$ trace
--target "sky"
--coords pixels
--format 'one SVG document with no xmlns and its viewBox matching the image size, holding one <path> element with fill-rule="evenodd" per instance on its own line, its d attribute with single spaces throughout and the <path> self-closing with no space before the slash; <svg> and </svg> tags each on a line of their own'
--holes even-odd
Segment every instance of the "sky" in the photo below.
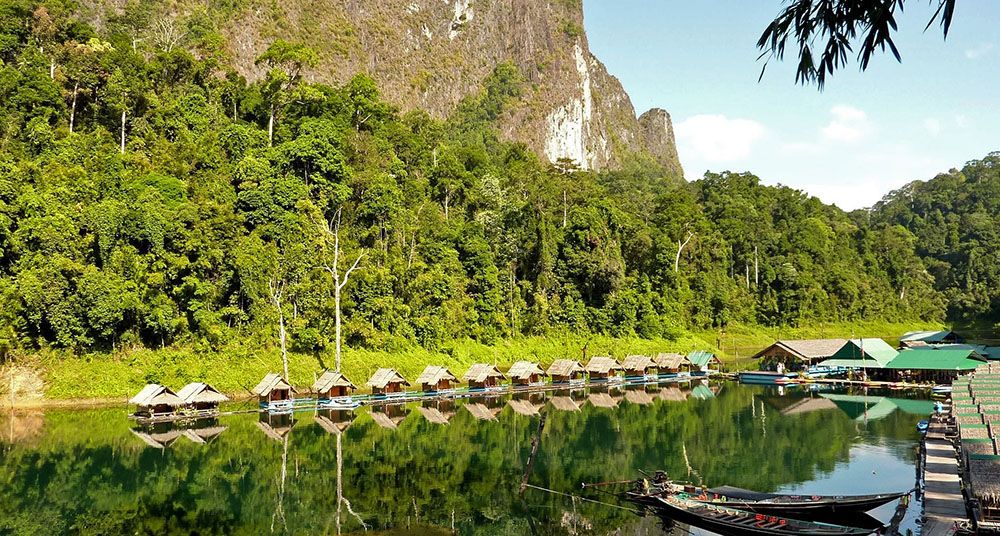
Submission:
<svg viewBox="0 0 1000 536">
<path fill-rule="evenodd" d="M 888 53 L 874 58 L 866 71 L 860 72 L 856 60 L 829 79 L 824 90 L 794 84 L 795 54 L 769 64 L 761 82 L 756 39 L 782 6 L 781 0 L 584 0 L 585 24 L 592 53 L 621 81 L 639 114 L 656 106 L 670 112 L 686 179 L 696 180 L 707 171 L 751 171 L 766 184 L 785 184 L 848 210 L 871 206 L 892 190 L 914 180 L 924 180 L 1000 149 L 1000 0 L 960 0 L 947 41 L 937 25 L 923 31 L 934 10 L 927 0 L 908 0 L 905 12 L 897 18 L 899 33 L 894 39 L 903 57 L 900 64 Z"/>
</svg>

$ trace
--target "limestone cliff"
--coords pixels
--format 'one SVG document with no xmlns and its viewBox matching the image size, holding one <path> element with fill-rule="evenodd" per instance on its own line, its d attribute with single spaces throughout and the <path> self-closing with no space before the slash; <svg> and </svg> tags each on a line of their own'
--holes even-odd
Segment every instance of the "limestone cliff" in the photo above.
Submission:
<svg viewBox="0 0 1000 536">
<path fill-rule="evenodd" d="M 630 99 L 619 82 L 589 50 L 580 0 L 246 0 L 229 4 L 230 13 L 216 19 L 237 68 L 251 80 L 263 74 L 253 61 L 275 38 L 303 41 L 319 51 L 322 61 L 308 76 L 317 81 L 342 82 L 360 71 L 374 76 L 387 99 L 404 109 L 421 108 L 440 118 L 447 116 L 462 98 L 480 90 L 482 82 L 499 62 L 514 62 L 528 83 L 522 97 L 501 119 L 498 127 L 507 138 L 523 142 L 552 161 L 567 157 L 583 168 L 598 169 L 613 167 L 630 153 L 644 152 L 681 176 L 668 114 L 656 109 L 638 119 Z M 175 0 L 161 4 L 162 16 L 183 17 L 206 6 L 206 0 Z M 124 0 L 93 0 L 101 9 L 120 7 Z"/>
</svg>

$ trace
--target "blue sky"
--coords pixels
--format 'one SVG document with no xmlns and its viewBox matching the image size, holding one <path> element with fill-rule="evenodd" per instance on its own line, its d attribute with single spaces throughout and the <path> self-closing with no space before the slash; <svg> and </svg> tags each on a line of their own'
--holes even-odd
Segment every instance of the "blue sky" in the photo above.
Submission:
<svg viewBox="0 0 1000 536">
<path fill-rule="evenodd" d="M 762 83 L 757 82 L 761 66 L 755 46 L 757 37 L 782 6 L 780 0 L 584 0 L 585 20 L 591 50 L 625 86 L 639 114 L 654 106 L 671 112 L 686 177 L 693 181 L 707 171 L 752 171 L 768 184 L 780 183 L 803 190 L 847 210 L 874 205 L 884 194 L 913 180 L 925 180 L 1000 148 L 1000 3 L 995 0 L 960 0 L 948 40 L 943 40 L 939 27 L 923 30 L 933 11 L 926 0 L 909 0 L 899 21 L 900 31 L 895 40 L 904 60 L 899 64 L 889 54 L 876 57 L 864 74 L 854 61 L 828 81 L 824 91 L 794 84 L 794 59 L 770 63 Z"/>
</svg>

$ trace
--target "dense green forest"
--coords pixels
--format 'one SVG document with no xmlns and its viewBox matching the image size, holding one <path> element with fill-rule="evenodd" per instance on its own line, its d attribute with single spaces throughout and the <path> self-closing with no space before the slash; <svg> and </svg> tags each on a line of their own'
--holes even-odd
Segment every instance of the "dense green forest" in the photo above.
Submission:
<svg viewBox="0 0 1000 536">
<path fill-rule="evenodd" d="M 750 173 L 708 173 L 694 184 L 667 175 L 641 154 L 630 155 L 625 169 L 599 173 L 577 170 L 571 162 L 545 163 L 521 145 L 503 142 L 492 124 L 511 98 L 532 88 L 510 64 L 499 64 L 478 93 L 442 122 L 419 111 L 403 113 L 379 98 L 378 88 L 364 73 L 339 86 L 304 80 L 302 70 L 317 60 L 309 46 L 277 40 L 258 60 L 267 77 L 249 82 L 232 71 L 211 20 L 198 14 L 186 17 L 176 39 L 138 39 L 152 23 L 148 9 L 132 2 L 99 31 L 74 18 L 73 5 L 62 1 L 1 0 L 0 5 L 0 240 L 0 352 L 7 356 L 56 347 L 72 352 L 180 345 L 219 350 L 240 339 L 274 346 L 280 318 L 294 352 L 328 352 L 334 338 L 334 252 L 340 252 L 339 277 L 361 257 L 343 288 L 344 340 L 351 347 L 389 350 L 417 345 L 431 349 L 462 337 L 483 342 L 559 331 L 672 339 L 688 330 L 740 325 L 780 326 L 863 319 L 942 321 L 946 315 L 997 315 L 997 219 L 996 156 L 970 164 L 965 171 L 896 194 L 873 212 L 848 213 L 790 188 L 765 186 Z"/>
</svg>

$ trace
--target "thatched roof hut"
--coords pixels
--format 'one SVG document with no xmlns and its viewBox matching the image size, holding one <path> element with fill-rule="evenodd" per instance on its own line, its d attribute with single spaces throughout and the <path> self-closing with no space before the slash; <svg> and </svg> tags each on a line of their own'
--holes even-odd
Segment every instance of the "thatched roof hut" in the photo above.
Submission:
<svg viewBox="0 0 1000 536">
<path fill-rule="evenodd" d="M 674 373 L 679 372 L 684 362 L 685 358 L 684 354 L 675 353 L 660 353 L 653 359 L 660 373 Z"/>
<path fill-rule="evenodd" d="M 147 384 L 141 391 L 129 400 L 129 403 L 137 406 L 136 414 L 151 416 L 157 414 L 168 414 L 174 412 L 178 406 L 183 405 L 183 401 L 173 391 L 166 387 L 158 384 Z"/>
<path fill-rule="evenodd" d="M 292 398 L 292 395 L 295 391 L 293 387 L 280 375 L 276 373 L 269 373 L 263 378 L 259 384 L 252 389 L 252 393 L 257 396 L 261 402 L 288 400 Z"/>
<path fill-rule="evenodd" d="M 963 414 L 954 416 L 958 424 L 983 424 L 983 419 L 982 415 L 978 413 L 972 414 Z"/>
<path fill-rule="evenodd" d="M 986 425 L 982 424 L 973 424 L 965 425 L 959 424 L 960 434 L 960 438 L 964 440 L 967 439 L 990 439 L 990 432 Z"/>
<path fill-rule="evenodd" d="M 586 372 L 582 364 L 575 360 L 567 359 L 556 359 L 546 372 L 552 379 L 554 383 L 566 382 L 581 379 Z"/>
<path fill-rule="evenodd" d="M 997 453 L 993 441 L 989 439 L 965 439 L 961 441 L 961 447 L 963 452 L 968 455 L 997 455 Z"/>
<path fill-rule="evenodd" d="M 979 500 L 984 519 L 988 521 L 997 521 L 1000 513 L 1000 474 L 1000 460 L 995 456 L 969 455 L 968 470 L 973 495 Z"/>
<path fill-rule="evenodd" d="M 393 368 L 379 368 L 368 381 L 366 385 L 372 388 L 374 394 L 401 393 L 404 386 L 410 386 L 410 383 L 404 378 Z"/>
<path fill-rule="evenodd" d="M 311 391 L 316 394 L 319 398 L 331 398 L 347 396 L 356 389 L 355 385 L 341 373 L 336 371 L 325 370 L 311 387 Z"/>
<path fill-rule="evenodd" d="M 482 363 L 478 363 L 472 365 L 462 378 L 463 381 L 468 382 L 470 388 L 477 389 L 488 388 L 497 386 L 507 378 L 496 366 Z"/>
<path fill-rule="evenodd" d="M 439 366 L 428 365 L 417 379 L 416 382 L 424 391 L 439 391 L 453 388 L 451 384 L 459 381 L 447 368 Z"/>
<path fill-rule="evenodd" d="M 645 355 L 628 355 L 625 359 L 622 365 L 627 374 L 636 375 L 644 375 L 657 368 L 657 367 L 652 358 Z"/>
<path fill-rule="evenodd" d="M 523 360 L 514 363 L 508 371 L 507 375 L 515 385 L 526 385 L 540 383 L 547 374 L 537 363 Z"/>
<path fill-rule="evenodd" d="M 623 370 L 623 367 L 614 358 L 607 356 L 595 356 L 587 363 L 586 370 L 592 379 L 606 379 L 614 375 Z"/>
<path fill-rule="evenodd" d="M 177 394 L 184 404 L 201 410 L 217 408 L 220 403 L 228 401 L 229 398 L 208 384 L 200 382 L 193 382 L 184 386 Z"/>
</svg>

